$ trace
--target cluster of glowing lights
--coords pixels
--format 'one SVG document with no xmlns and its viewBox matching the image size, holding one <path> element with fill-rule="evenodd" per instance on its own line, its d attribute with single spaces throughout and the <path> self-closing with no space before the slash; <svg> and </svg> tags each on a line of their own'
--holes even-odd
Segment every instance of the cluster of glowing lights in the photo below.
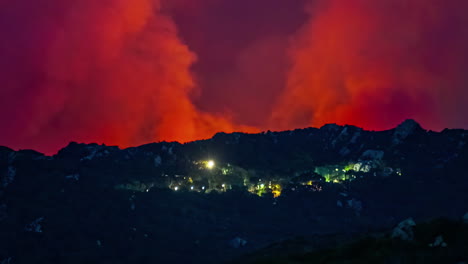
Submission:
<svg viewBox="0 0 468 264">
<path fill-rule="evenodd" d="M 356 178 L 356 175 L 346 175 L 353 170 L 355 164 L 349 163 L 342 167 L 336 166 L 325 167 L 322 171 L 316 169 L 316 173 L 323 175 L 325 181 L 338 184 L 350 179 Z M 270 181 L 264 183 L 262 179 L 258 179 L 258 183 L 250 186 L 248 191 L 259 196 L 270 193 L 276 198 L 282 195 L 282 187 L 280 184 Z M 226 175 L 231 171 L 227 168 L 217 167 L 214 160 L 205 160 L 196 162 L 193 163 L 199 165 L 198 169 L 214 170 L 218 171 L 224 175 Z M 192 178 L 188 176 L 188 184 L 187 188 L 192 191 L 204 191 L 208 188 L 204 186 L 195 186 Z M 315 191 L 322 191 L 322 187 L 320 185 L 316 185 L 314 181 L 309 180 L 300 184 L 311 187 Z M 230 188 L 230 183 L 226 183 L 219 184 L 216 189 L 219 191 L 225 191 Z M 177 191 L 181 190 L 181 186 L 175 186 L 173 189 Z M 250 184 L 244 178 L 244 186 L 248 186 Z M 401 175 L 401 170 L 397 169 L 395 174 Z M 293 191 L 296 188 L 292 188 Z"/>
<path fill-rule="evenodd" d="M 173 189 L 175 190 L 173 191 L 177 191 L 181 188 L 179 186 L 175 186 Z M 190 186 L 190 190 L 193 191 L 195 190 L 195 186 Z M 204 190 L 207 188 L 204 186 L 202 186 L 201 189 Z M 224 183 L 223 185 L 223 189 L 225 187 Z"/>
<path fill-rule="evenodd" d="M 280 184 L 274 184 L 269 188 L 271 188 L 274 198 L 276 198 L 280 196 L 282 191 L 282 188 Z"/>
<path fill-rule="evenodd" d="M 282 191 L 282 187 L 280 184 L 271 182 L 267 185 L 263 183 L 262 183 L 255 185 L 250 188 L 249 187 L 249 192 L 253 193 L 259 196 L 263 196 L 265 194 L 270 192 L 273 194 L 274 198 L 276 198 L 280 196 Z"/>
</svg>

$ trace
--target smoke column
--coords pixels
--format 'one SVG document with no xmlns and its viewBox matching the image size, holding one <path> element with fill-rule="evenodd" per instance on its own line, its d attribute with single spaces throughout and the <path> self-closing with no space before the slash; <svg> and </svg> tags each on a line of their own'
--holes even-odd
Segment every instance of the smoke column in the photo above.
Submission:
<svg viewBox="0 0 468 264">
<path fill-rule="evenodd" d="M 313 1 L 308 9 L 310 19 L 298 32 L 290 49 L 290 55 L 293 65 L 288 75 L 287 85 L 272 116 L 272 126 L 282 129 L 300 126 L 317 126 L 332 122 L 357 125 L 370 129 L 388 129 L 407 118 L 414 118 L 430 129 L 441 129 L 445 127 L 468 127 L 468 120 L 463 113 L 467 113 L 468 83 L 468 17 L 465 13 L 468 7 L 468 2 L 461 0 L 446 1 L 434 0 L 357 0 L 353 1 L 341 0 Z"/>
<path fill-rule="evenodd" d="M 191 102 L 189 97 L 195 86 L 189 69 L 197 57 L 180 41 L 176 27 L 170 17 L 162 13 L 159 1 L 150 0 L 109 0 L 105 1 L 87 0 L 40 0 L 0 1 L 0 35 L 4 41 L 0 42 L 0 115 L 2 126 L 0 130 L 0 144 L 20 148 L 32 148 L 51 153 L 71 141 L 107 143 L 127 146 L 162 140 L 186 141 L 209 137 L 218 131 L 231 131 L 235 129 L 249 131 L 247 127 L 233 126 L 227 117 L 220 117 L 198 111 Z"/>
</svg>

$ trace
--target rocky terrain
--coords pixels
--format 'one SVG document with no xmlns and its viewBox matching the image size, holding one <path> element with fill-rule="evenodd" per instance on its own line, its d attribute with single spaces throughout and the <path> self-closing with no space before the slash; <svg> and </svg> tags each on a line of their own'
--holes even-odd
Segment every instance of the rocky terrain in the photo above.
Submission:
<svg viewBox="0 0 468 264">
<path fill-rule="evenodd" d="M 319 129 L 311 128 L 280 132 L 217 134 L 211 139 L 184 144 L 163 142 L 125 149 L 104 145 L 71 143 L 53 156 L 47 156 L 32 150 L 15 150 L 0 146 L 0 263 L 219 263 L 236 260 L 268 248 L 275 244 L 300 238 L 314 238 L 317 251 L 327 245 L 335 246 L 380 230 L 392 229 L 405 219 L 411 218 L 418 223 L 440 218 L 456 220 L 468 212 L 468 130 L 425 131 L 414 120 L 407 120 L 395 129 L 379 132 L 367 131 L 351 126 L 327 125 Z"/>
<path fill-rule="evenodd" d="M 236 263 L 256 264 L 265 263 L 277 264 L 304 263 L 374 263 L 452 263 L 461 264 L 466 263 L 468 248 L 467 238 L 468 234 L 468 213 L 464 218 L 456 220 L 439 219 L 428 222 L 416 223 L 410 218 L 401 222 L 391 230 L 361 234 L 356 234 L 352 236 L 335 235 L 299 237 L 272 244 L 265 248 L 231 262 Z"/>
</svg>

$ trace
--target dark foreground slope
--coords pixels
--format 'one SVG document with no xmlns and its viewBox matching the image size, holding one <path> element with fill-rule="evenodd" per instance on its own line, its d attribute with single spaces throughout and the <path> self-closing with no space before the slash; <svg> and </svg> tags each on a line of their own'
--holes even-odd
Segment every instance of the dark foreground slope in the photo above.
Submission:
<svg viewBox="0 0 468 264">
<path fill-rule="evenodd" d="M 453 221 L 442 219 L 416 224 L 412 229 L 414 236 L 410 241 L 392 237 L 392 231 L 370 233 L 357 235 L 353 238 L 340 235 L 301 237 L 276 243 L 254 253 L 239 258 L 231 263 L 255 264 L 300 264 L 304 263 L 331 264 L 346 263 L 350 264 L 373 263 L 409 263 L 413 264 L 450 263 L 458 264 L 467 263 L 468 255 L 468 221 Z"/>
<path fill-rule="evenodd" d="M 420 221 L 441 217 L 458 219 L 468 211 L 468 132 L 463 130 L 448 130 L 438 133 L 424 130 L 411 119 L 395 129 L 381 132 L 372 132 L 349 126 L 328 125 L 318 129 L 312 128 L 283 132 L 269 132 L 252 135 L 237 133 L 215 135 L 212 139 L 184 144 L 162 142 L 126 149 L 93 144 L 89 145 L 72 143 L 52 158 L 31 150 L 14 151 L 5 147 L 0 148 L 0 263 L 82 263 L 218 263 L 230 260 L 266 247 L 272 243 L 298 237 L 333 234 L 344 242 L 360 234 L 392 227 L 408 216 Z M 209 170 L 203 167 L 207 160 L 216 160 L 216 167 Z M 277 197 L 275 188 L 281 189 L 281 196 Z"/>
</svg>

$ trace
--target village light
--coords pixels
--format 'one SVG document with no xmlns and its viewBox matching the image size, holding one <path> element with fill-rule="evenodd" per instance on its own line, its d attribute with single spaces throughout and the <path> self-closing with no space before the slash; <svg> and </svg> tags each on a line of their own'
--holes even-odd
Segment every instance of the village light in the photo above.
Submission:
<svg viewBox="0 0 468 264">
<path fill-rule="evenodd" d="M 215 165 L 215 162 L 212 160 L 210 160 L 206 163 L 206 167 L 209 169 L 213 169 Z"/>
<path fill-rule="evenodd" d="M 178 189 L 178 187 L 175 187 L 174 190 L 177 191 Z"/>
<path fill-rule="evenodd" d="M 191 190 L 195 189 L 194 188 L 194 186 L 191 186 Z"/>
</svg>

